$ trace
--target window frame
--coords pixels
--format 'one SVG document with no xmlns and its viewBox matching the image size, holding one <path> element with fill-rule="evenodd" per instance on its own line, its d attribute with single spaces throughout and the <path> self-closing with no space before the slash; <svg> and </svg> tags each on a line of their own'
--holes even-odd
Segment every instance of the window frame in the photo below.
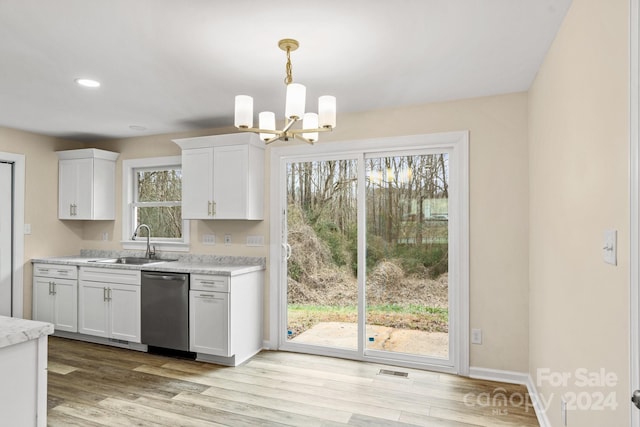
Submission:
<svg viewBox="0 0 640 427">
<path fill-rule="evenodd" d="M 137 249 L 142 250 L 146 249 L 146 239 L 134 240 L 131 239 L 134 229 L 135 205 L 135 196 L 138 190 L 135 186 L 136 180 L 136 171 L 142 169 L 163 169 L 174 168 L 177 166 L 182 167 L 181 160 L 181 156 L 168 156 L 164 157 L 144 158 L 123 160 L 122 167 L 123 180 L 122 195 L 122 238 L 121 242 L 123 249 Z M 171 239 L 169 240 L 155 239 L 150 240 L 156 249 L 162 251 L 188 251 L 190 246 L 190 220 L 182 219 L 182 239 Z M 169 203 L 174 206 L 176 203 L 168 202 L 153 202 L 154 206 L 158 204 Z"/>
</svg>

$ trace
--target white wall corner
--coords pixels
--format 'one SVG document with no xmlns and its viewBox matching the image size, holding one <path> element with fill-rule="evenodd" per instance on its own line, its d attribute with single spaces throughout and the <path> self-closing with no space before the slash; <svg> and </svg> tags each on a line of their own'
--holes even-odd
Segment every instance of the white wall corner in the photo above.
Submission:
<svg viewBox="0 0 640 427">
<path fill-rule="evenodd" d="M 528 391 L 529 396 L 532 402 L 540 427 L 551 427 L 551 424 L 547 416 L 546 411 L 542 403 L 543 401 L 541 397 L 538 393 L 531 375 L 528 374 L 526 384 Z"/>
</svg>

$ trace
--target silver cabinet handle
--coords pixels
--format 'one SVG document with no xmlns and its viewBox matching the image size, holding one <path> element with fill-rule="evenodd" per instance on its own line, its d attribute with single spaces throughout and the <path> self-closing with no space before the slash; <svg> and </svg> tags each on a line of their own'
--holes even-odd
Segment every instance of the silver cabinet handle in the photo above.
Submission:
<svg viewBox="0 0 640 427">
<path fill-rule="evenodd" d="M 72 216 L 73 216 L 73 204 L 70 204 L 69 207 L 70 208 L 69 211 L 69 215 Z"/>
<path fill-rule="evenodd" d="M 56 287 L 56 283 L 54 282 L 52 282 L 52 286 L 53 290 L 52 294 L 55 295 L 57 294 Z"/>
<path fill-rule="evenodd" d="M 50 280 L 48 283 L 49 288 L 49 292 L 48 292 L 50 296 L 52 293 L 52 283 Z"/>
<path fill-rule="evenodd" d="M 207 302 L 220 301 L 224 301 L 224 298 L 220 297 L 217 297 L 213 295 L 207 294 L 199 294 L 199 298 L 200 298 L 204 299 L 202 300 Z"/>
<path fill-rule="evenodd" d="M 212 203 L 212 216 L 215 216 L 216 214 L 216 203 L 214 200 Z"/>
</svg>

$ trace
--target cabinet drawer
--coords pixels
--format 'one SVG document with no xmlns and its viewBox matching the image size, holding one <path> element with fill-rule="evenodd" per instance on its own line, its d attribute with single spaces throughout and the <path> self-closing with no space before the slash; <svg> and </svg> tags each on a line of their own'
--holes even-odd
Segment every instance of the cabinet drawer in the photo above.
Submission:
<svg viewBox="0 0 640 427">
<path fill-rule="evenodd" d="M 229 292 L 229 286 L 230 278 L 226 276 L 206 275 L 196 274 L 191 274 L 190 290 L 199 290 L 221 292 Z"/>
<path fill-rule="evenodd" d="M 34 276 L 56 278 L 73 279 L 77 279 L 78 275 L 78 267 L 71 265 L 45 264 L 34 264 L 33 268 L 33 272 Z"/>
<path fill-rule="evenodd" d="M 127 284 L 140 286 L 141 280 L 141 272 L 138 270 L 133 270 L 112 268 L 88 267 L 80 267 L 80 280 L 86 281 Z"/>
</svg>

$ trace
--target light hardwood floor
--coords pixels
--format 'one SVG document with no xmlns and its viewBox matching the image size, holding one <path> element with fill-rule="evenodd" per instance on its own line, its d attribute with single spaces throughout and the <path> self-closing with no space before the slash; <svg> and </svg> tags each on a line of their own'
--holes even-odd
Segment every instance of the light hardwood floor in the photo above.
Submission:
<svg viewBox="0 0 640 427">
<path fill-rule="evenodd" d="M 49 426 L 278 426 L 345 426 L 538 426 L 533 407 L 522 400 L 526 395 L 526 387 L 469 379 L 445 374 L 309 355 L 281 352 L 262 352 L 244 365 L 233 368 L 155 355 L 54 337 L 50 337 L 49 351 L 48 422 Z M 381 369 L 406 372 L 409 377 L 381 374 Z"/>
</svg>

